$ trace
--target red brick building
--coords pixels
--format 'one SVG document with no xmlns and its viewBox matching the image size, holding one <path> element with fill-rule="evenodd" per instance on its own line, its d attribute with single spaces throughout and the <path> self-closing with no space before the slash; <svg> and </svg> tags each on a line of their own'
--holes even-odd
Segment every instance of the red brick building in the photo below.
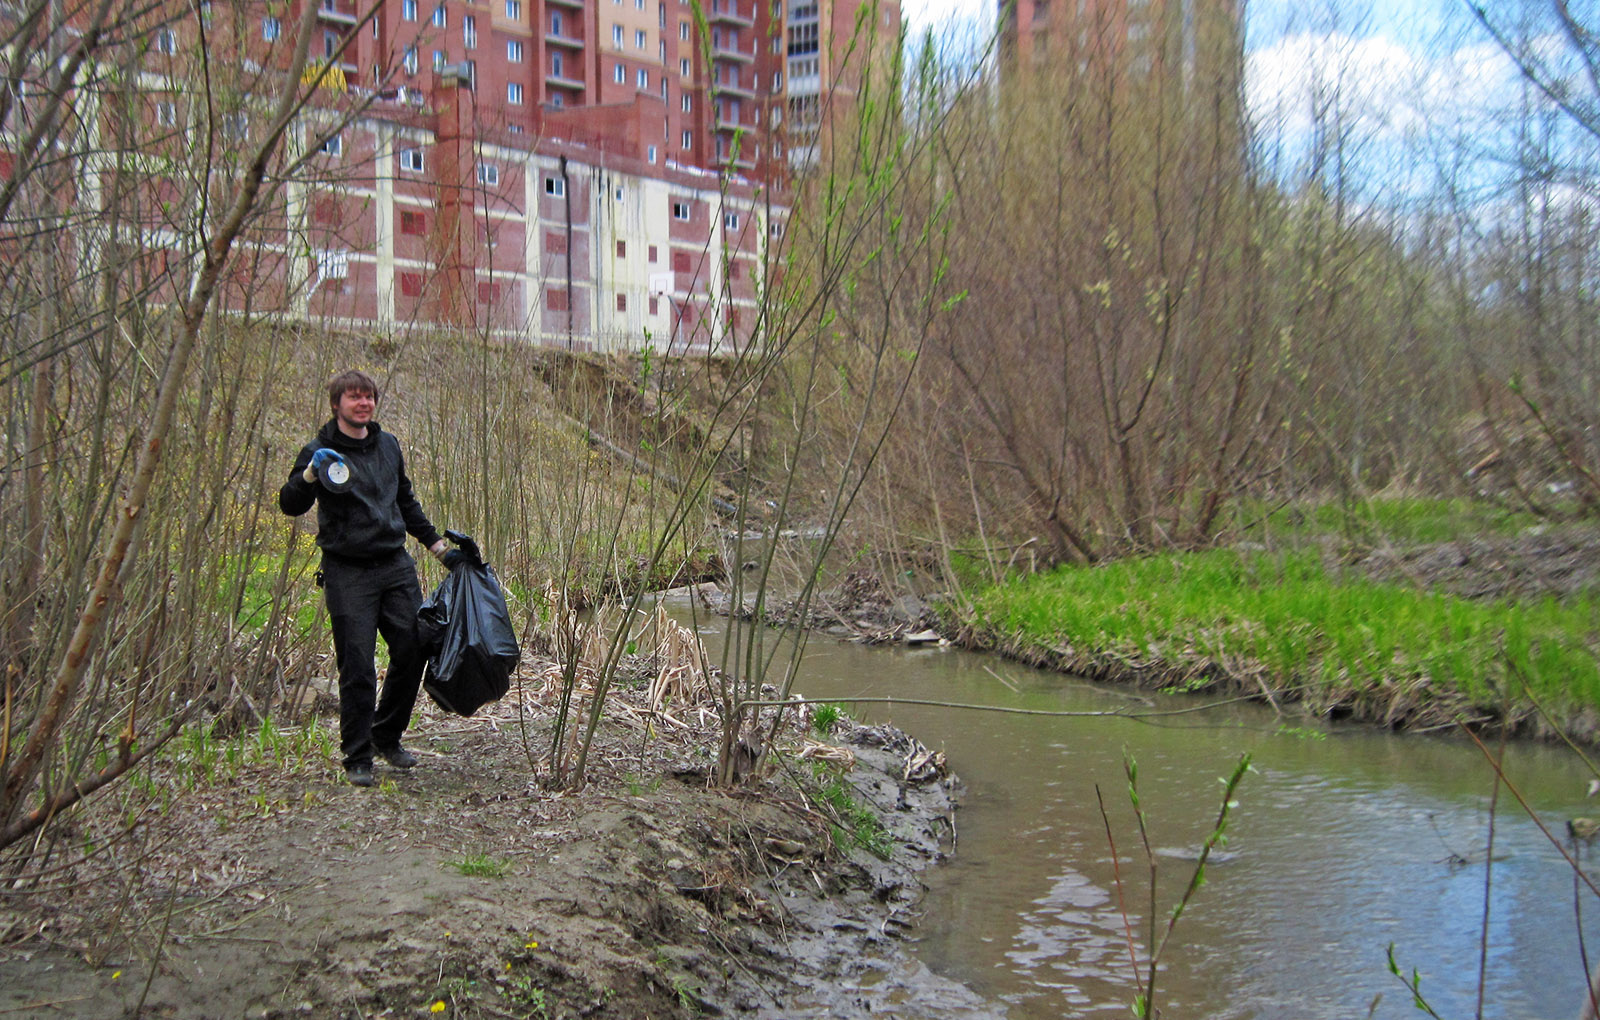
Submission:
<svg viewBox="0 0 1600 1020">
<path fill-rule="evenodd" d="M 815 150 L 815 100 L 835 79 L 851 90 L 838 25 L 854 25 L 862 3 L 891 40 L 899 26 L 895 0 L 841 0 L 820 10 L 813 0 L 460 0 L 308 0 L 317 3 L 308 82 L 322 75 L 318 102 L 289 128 L 287 160 L 305 160 L 253 224 L 223 296 L 231 306 L 388 330 L 414 325 L 451 325 L 579 349 L 725 350 L 751 341 L 761 277 L 779 254 L 795 140 L 802 160 Z M 268 95 L 280 88 L 306 0 L 205 2 L 158 14 L 141 57 L 149 122 L 139 128 L 146 151 L 160 153 L 141 186 L 139 245 L 161 263 L 193 246 L 194 175 L 175 171 L 203 136 L 240 151 L 266 127 Z M 78 175 L 87 191 L 101 186 L 91 173 Z M 790 92 L 795 67 L 804 88 Z M 202 65 L 212 87 L 199 89 Z"/>
</svg>

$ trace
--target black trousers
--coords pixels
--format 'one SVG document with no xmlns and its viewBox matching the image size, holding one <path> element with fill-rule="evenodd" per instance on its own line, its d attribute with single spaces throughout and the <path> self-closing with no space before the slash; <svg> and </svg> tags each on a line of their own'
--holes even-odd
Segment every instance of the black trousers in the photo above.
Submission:
<svg viewBox="0 0 1600 1020">
<path fill-rule="evenodd" d="M 414 560 L 403 550 L 388 558 L 363 564 L 323 557 L 322 568 L 326 604 L 330 615 L 340 682 L 340 726 L 344 766 L 372 763 L 374 753 L 398 748 L 413 711 L 425 664 L 416 639 L 415 624 L 422 597 Z M 389 667 L 379 700 L 375 665 L 376 637 L 382 634 L 389 653 Z"/>
</svg>

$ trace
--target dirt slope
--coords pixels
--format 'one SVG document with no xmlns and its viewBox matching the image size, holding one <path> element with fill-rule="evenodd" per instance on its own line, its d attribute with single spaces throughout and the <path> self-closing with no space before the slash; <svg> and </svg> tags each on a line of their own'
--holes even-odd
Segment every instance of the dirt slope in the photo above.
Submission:
<svg viewBox="0 0 1600 1020">
<path fill-rule="evenodd" d="M 135 830 L 85 862 L 82 851 L 118 839 L 106 813 L 84 819 L 49 859 L 49 872 L 7 891 L 0 912 L 0 1016 L 229 1018 L 332 1017 L 848 1017 L 908 1009 L 923 1018 L 996 1015 L 964 989 L 929 974 L 906 957 L 897 937 L 917 921 L 918 872 L 950 849 L 954 780 L 938 775 L 907 783 L 900 773 L 914 743 L 896 731 L 857 730 L 844 742 L 858 758 L 850 775 L 859 799 L 883 816 L 898 848 L 890 861 L 834 848 L 824 807 L 781 769 L 733 794 L 706 789 L 708 718 L 666 736 L 637 709 L 618 712 L 582 794 L 545 790 L 533 764 L 547 748 L 548 697 L 530 688 L 517 712 L 517 694 L 478 719 L 460 720 L 428 707 L 410 741 L 423 763 L 410 772 L 378 767 L 378 789 L 347 786 L 326 747 L 243 754 L 231 767 L 219 757 L 216 781 L 177 796 L 189 781 L 175 765 L 156 778 L 174 795 L 164 813 L 152 807 Z M 812 764 L 790 758 L 785 768 L 809 777 Z"/>
</svg>

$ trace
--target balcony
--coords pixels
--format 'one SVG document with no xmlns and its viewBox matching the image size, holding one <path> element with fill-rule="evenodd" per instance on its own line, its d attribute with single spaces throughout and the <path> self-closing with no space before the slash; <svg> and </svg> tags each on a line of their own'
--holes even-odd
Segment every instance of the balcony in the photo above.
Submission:
<svg viewBox="0 0 1600 1020">
<path fill-rule="evenodd" d="M 545 42 L 550 45 L 576 50 L 581 50 L 585 45 L 585 40 L 560 34 L 547 32 L 544 37 Z"/>
<path fill-rule="evenodd" d="M 356 25 L 360 19 L 353 13 L 349 13 L 339 10 L 336 0 L 323 0 L 319 5 L 317 14 L 319 19 L 340 24 L 351 26 Z"/>
<path fill-rule="evenodd" d="M 752 63 L 755 58 L 753 53 L 743 51 L 725 43 L 712 45 L 712 56 L 714 60 L 727 60 L 742 63 Z"/>
<path fill-rule="evenodd" d="M 757 98 L 757 93 L 752 88 L 741 85 L 718 83 L 713 83 L 712 88 L 713 95 L 723 95 L 753 100 Z"/>
<path fill-rule="evenodd" d="M 553 6 L 563 7 L 579 11 L 583 11 L 586 6 L 586 0 L 546 0 L 546 3 Z"/>
<path fill-rule="evenodd" d="M 543 79 L 548 87 L 583 90 L 587 87 L 583 81 L 548 72 Z"/>
<path fill-rule="evenodd" d="M 754 25 L 754 19 L 738 12 L 737 5 L 731 0 L 713 0 L 707 15 L 708 22 L 712 24 L 728 24 L 741 27 L 750 27 Z"/>
</svg>

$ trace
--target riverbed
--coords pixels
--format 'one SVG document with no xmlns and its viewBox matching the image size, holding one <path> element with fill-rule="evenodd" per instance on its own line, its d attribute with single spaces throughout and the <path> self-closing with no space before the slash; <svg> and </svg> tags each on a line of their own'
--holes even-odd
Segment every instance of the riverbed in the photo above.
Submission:
<svg viewBox="0 0 1600 1020">
<path fill-rule="evenodd" d="M 916 954 L 923 964 L 1007 1005 L 1012 1020 L 1126 1014 L 1136 994 L 1133 957 L 1142 971 L 1151 858 L 1157 867 L 1156 908 L 1161 928 L 1192 873 L 1195 853 L 1216 820 L 1224 777 L 1247 751 L 1255 762 L 1238 791 L 1228 837 L 1161 956 L 1155 999 L 1166 1015 L 1225 1018 L 1395 1018 L 1421 1015 L 1387 964 L 1390 946 L 1404 975 L 1420 974 L 1423 997 L 1442 1017 L 1474 1016 L 1482 979 L 1483 1016 L 1508 1019 L 1576 1016 L 1584 989 L 1571 867 L 1503 785 L 1493 820 L 1493 857 L 1485 932 L 1486 873 L 1494 774 L 1481 751 L 1461 734 L 1407 735 L 1275 714 L 1269 706 L 1239 703 L 1198 711 L 1207 700 L 1109 689 L 948 648 L 874 648 L 812 636 L 796 688 L 817 699 L 914 698 L 1047 711 L 1127 711 L 1145 719 L 1030 716 L 924 706 L 858 703 L 850 711 L 863 721 L 891 721 L 945 754 L 968 788 L 955 858 L 933 874 Z M 1600 800 L 1584 797 L 1590 775 L 1571 750 L 1514 743 L 1506 752 L 1506 775 L 1563 844 L 1567 817 L 1600 814 Z M 1592 963 L 1600 956 L 1600 902 L 1588 892 L 1579 899 Z M 1134 760 L 1151 847 L 1147 858 L 1128 793 L 1125 761 Z M 715 648 L 728 621 L 700 616 L 699 630 Z"/>
</svg>

